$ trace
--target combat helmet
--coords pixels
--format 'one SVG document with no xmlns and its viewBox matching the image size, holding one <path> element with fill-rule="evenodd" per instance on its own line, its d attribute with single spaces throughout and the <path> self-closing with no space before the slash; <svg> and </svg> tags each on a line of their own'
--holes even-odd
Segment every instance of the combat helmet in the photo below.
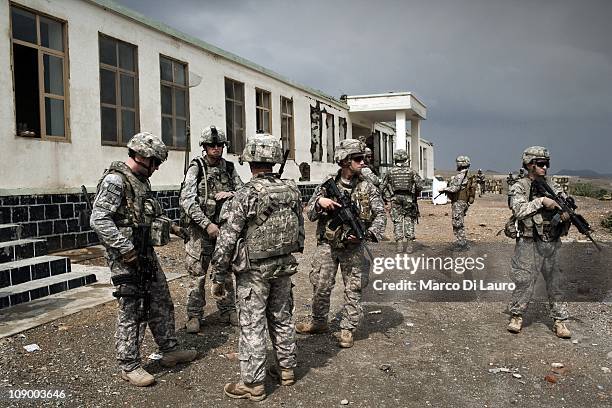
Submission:
<svg viewBox="0 0 612 408">
<path fill-rule="evenodd" d="M 522 155 L 522 159 L 523 165 L 526 165 L 533 161 L 533 160 L 538 159 L 550 160 L 550 156 L 549 152 L 545 147 L 539 146 L 532 146 L 525 149 Z"/>
<path fill-rule="evenodd" d="M 354 155 L 365 155 L 366 144 L 356 139 L 343 139 L 335 148 L 334 155 L 334 159 L 337 164 L 350 157 Z"/>
<path fill-rule="evenodd" d="M 242 161 L 251 162 L 276 163 L 282 163 L 283 159 L 283 153 L 281 144 L 279 140 L 273 136 L 267 133 L 258 133 L 253 136 L 249 137 L 244 148 L 241 158 Z"/>
<path fill-rule="evenodd" d="M 393 158 L 395 162 L 404 162 L 408 160 L 408 155 L 406 150 L 404 149 L 399 149 L 394 152 Z"/>
<path fill-rule="evenodd" d="M 467 156 L 465 156 L 461 155 L 456 158 L 456 163 L 457 167 L 469 167 L 471 163 L 470 158 Z"/>
<path fill-rule="evenodd" d="M 214 124 L 203 129 L 200 136 L 199 145 L 203 146 L 207 144 L 218 144 L 222 143 L 229 147 L 229 143 L 224 132 L 219 129 L 218 130 Z"/>
<path fill-rule="evenodd" d="M 157 136 L 149 132 L 141 132 L 134 135 L 129 141 L 127 145 L 128 149 L 143 157 L 147 158 L 152 157 L 160 162 L 164 162 L 168 156 L 168 149 L 161 139 Z"/>
</svg>

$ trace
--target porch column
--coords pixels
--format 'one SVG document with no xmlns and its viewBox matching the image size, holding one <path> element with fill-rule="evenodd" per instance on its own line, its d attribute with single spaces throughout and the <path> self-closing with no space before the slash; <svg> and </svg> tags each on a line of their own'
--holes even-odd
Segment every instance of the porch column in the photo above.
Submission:
<svg viewBox="0 0 612 408">
<path fill-rule="evenodd" d="M 396 134 L 394 150 L 401 149 L 406 149 L 406 112 L 402 110 L 402 111 L 395 111 L 396 119 Z"/>
<path fill-rule="evenodd" d="M 420 169 L 420 119 L 415 118 L 411 120 L 411 153 L 411 168 L 421 174 Z"/>
</svg>

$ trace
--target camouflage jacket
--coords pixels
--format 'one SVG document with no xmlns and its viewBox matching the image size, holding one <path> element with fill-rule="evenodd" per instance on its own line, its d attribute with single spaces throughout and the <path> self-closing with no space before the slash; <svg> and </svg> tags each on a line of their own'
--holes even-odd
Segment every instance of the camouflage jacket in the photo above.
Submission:
<svg viewBox="0 0 612 408">
<path fill-rule="evenodd" d="M 412 194 L 419 194 L 423 187 L 423 183 L 422 179 L 416 171 L 411 169 L 407 163 L 398 163 L 387 173 L 383 179 L 381 186 L 381 192 L 383 199 L 387 202 L 391 201 L 395 195 L 395 192 L 393 187 L 394 183 L 394 178 L 398 177 L 400 173 L 409 173 L 407 174 L 401 174 L 411 178 L 413 183 L 412 190 Z"/>
<path fill-rule="evenodd" d="M 179 204 L 190 219 L 188 230 L 190 238 L 186 245 L 187 252 L 198 259 L 202 250 L 202 239 L 207 238 L 206 229 L 210 223 L 219 221 L 215 219 L 220 214 L 221 203 L 216 201 L 214 197 L 216 193 L 224 191 L 235 191 L 244 185 L 235 169 L 229 174 L 226 160 L 222 158 L 216 166 L 207 165 L 203 166 L 203 174 L 199 174 L 200 170 L 198 165 L 194 160 L 186 172 L 179 200 Z M 208 160 L 205 155 L 204 161 Z"/>
<path fill-rule="evenodd" d="M 293 255 L 288 254 L 253 260 L 248 258 L 248 250 L 246 249 L 245 236 L 249 226 L 257 222 L 259 205 L 258 201 L 260 194 L 252 180 L 235 193 L 234 197 L 224 208 L 221 221 L 220 232 L 212 259 L 212 268 L 213 281 L 222 282 L 226 279 L 230 269 L 235 268 L 236 264 L 240 264 L 240 270 L 244 272 L 259 273 L 268 279 L 295 274 L 297 270 L 297 261 Z M 299 199 L 294 202 L 294 210 L 298 221 L 298 233 L 301 237 L 303 247 L 304 225 L 301 203 Z M 292 180 L 281 180 L 275 179 L 275 183 L 282 183 L 289 186 L 297 191 L 297 187 Z M 253 177 L 253 179 L 270 177 L 270 175 L 260 174 Z"/>
<path fill-rule="evenodd" d="M 460 191 L 466 188 L 469 182 L 468 169 L 463 169 L 450 179 L 448 186 L 444 190 L 445 192 L 450 193 L 449 195 L 452 201 L 456 201 L 452 198 L 458 196 Z"/>
<path fill-rule="evenodd" d="M 540 236 L 544 236 L 546 228 L 555 212 L 548 210 L 543 207 L 542 203 L 543 197 L 534 196 L 531 190 L 532 180 L 527 176 L 516 181 L 511 187 L 509 192 L 510 204 L 514 217 L 518 222 L 519 231 L 520 235 L 527 237 L 533 237 L 534 226 Z M 551 183 L 547 180 L 549 185 L 556 194 L 562 194 L 561 188 L 555 183 Z"/>
<path fill-rule="evenodd" d="M 374 172 L 370 167 L 364 167 L 362 170 L 362 175 L 376 187 L 380 188 L 381 180 Z"/>
<path fill-rule="evenodd" d="M 351 200 L 356 203 L 359 211 L 359 217 L 364 223 L 368 231 L 375 236 L 377 240 L 381 240 L 385 231 L 386 223 L 386 216 L 384 208 L 384 204 L 378 189 L 361 175 L 356 176 L 358 179 L 357 183 L 352 190 L 344 186 L 340 179 L 340 169 L 337 174 L 328 176 L 325 181 L 330 178 L 336 178 L 336 183 L 341 191 L 345 190 L 350 192 Z M 326 197 L 326 192 L 320 184 L 315 190 L 306 207 L 307 216 L 310 221 L 318 221 L 317 228 L 317 238 L 319 243 L 324 242 L 328 242 L 336 246 L 342 246 L 344 242 L 330 242 L 337 240 L 326 236 L 327 229 L 328 224 L 332 221 L 332 217 L 321 209 L 317 204 L 317 200 L 321 197 Z M 338 236 L 347 235 L 345 234 L 339 234 Z"/>
</svg>

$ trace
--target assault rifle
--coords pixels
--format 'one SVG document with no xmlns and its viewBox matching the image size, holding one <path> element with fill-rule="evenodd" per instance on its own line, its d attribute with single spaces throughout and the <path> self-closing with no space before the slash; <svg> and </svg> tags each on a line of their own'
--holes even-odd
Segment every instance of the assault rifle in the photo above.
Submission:
<svg viewBox="0 0 612 408">
<path fill-rule="evenodd" d="M 413 188 L 412 195 L 412 201 L 416 210 L 415 214 L 416 216 L 416 221 L 417 225 L 419 223 L 420 213 L 418 202 L 418 196 L 417 198 L 418 193 L 416 187 L 416 183 L 413 183 L 412 190 Z"/>
<path fill-rule="evenodd" d="M 132 297 L 138 300 L 137 310 L 139 322 L 146 322 L 149 316 L 151 297 L 151 283 L 156 279 L 157 265 L 153 248 L 150 244 L 150 238 L 151 230 L 149 225 L 140 224 L 133 229 L 133 243 L 138 256 L 138 263 L 136 276 L 128 275 L 124 278 L 121 276 L 113 280 L 113 285 L 128 284 L 136 284 L 138 290 L 134 291 L 122 291 L 120 290 L 113 292 L 113 296 L 118 298 L 125 297 Z"/>
<path fill-rule="evenodd" d="M 596 247 L 600 252 L 602 249 L 591 235 L 592 230 L 589 224 L 582 215 L 578 214 L 574 211 L 577 207 L 573 199 L 569 198 L 567 199 L 557 195 L 543 178 L 536 178 L 533 182 L 534 187 L 538 193 L 555 201 L 560 207 L 562 212 L 569 214 L 571 223 L 577 228 L 579 232 L 587 237 Z M 557 223 L 560 222 L 560 216 L 558 213 L 555 217 L 557 218 Z"/>
<path fill-rule="evenodd" d="M 339 203 L 342 206 L 333 210 L 332 215 L 333 218 L 329 225 L 330 230 L 335 230 L 342 225 L 345 225 L 349 227 L 352 233 L 358 240 L 363 242 L 367 236 L 367 231 L 363 223 L 358 217 L 359 212 L 356 204 L 352 201 L 348 192 L 342 193 L 339 189 L 334 178 L 330 178 L 321 185 L 326 190 L 328 197 Z M 363 245 L 371 260 L 374 258 L 370 250 L 365 243 Z"/>
<path fill-rule="evenodd" d="M 283 156 L 283 160 L 280 167 L 278 172 L 276 173 L 276 177 L 280 179 L 281 178 L 284 171 L 285 165 L 287 161 L 290 151 L 288 148 L 286 151 L 285 149 Z"/>
<path fill-rule="evenodd" d="M 93 207 L 90 199 L 89 194 L 85 186 L 81 184 L 81 190 L 84 196 L 86 204 L 86 208 L 79 211 L 79 226 L 89 228 L 90 220 Z"/>
</svg>

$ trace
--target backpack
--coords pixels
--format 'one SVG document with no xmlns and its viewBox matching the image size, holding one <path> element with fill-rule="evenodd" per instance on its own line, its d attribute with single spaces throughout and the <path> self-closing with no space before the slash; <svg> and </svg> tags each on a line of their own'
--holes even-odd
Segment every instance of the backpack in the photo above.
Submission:
<svg viewBox="0 0 612 408">
<path fill-rule="evenodd" d="M 468 183 L 466 188 L 467 190 L 467 201 L 469 204 L 473 204 L 476 196 L 476 190 L 477 186 L 476 177 L 477 176 L 471 175 L 468 180 Z"/>
</svg>

